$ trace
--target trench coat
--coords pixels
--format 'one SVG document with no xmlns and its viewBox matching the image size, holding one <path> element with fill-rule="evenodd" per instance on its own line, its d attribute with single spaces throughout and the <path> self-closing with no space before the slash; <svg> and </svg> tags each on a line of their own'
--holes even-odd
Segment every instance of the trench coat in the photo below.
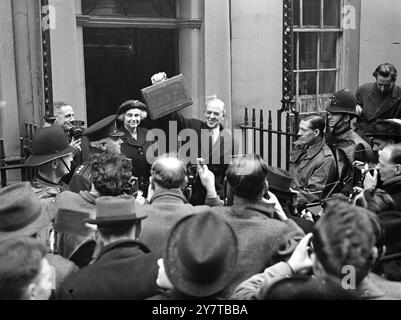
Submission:
<svg viewBox="0 0 401 320">
<path fill-rule="evenodd" d="M 299 192 L 297 196 L 297 206 L 302 209 L 306 204 L 320 201 L 326 194 L 332 183 L 334 184 L 337 179 L 337 174 L 336 161 L 332 152 L 323 139 L 323 140 L 309 147 L 305 151 L 307 155 L 303 156 L 304 148 L 300 146 L 295 147 L 290 156 L 290 173 L 294 178 L 294 188 Z"/>
</svg>

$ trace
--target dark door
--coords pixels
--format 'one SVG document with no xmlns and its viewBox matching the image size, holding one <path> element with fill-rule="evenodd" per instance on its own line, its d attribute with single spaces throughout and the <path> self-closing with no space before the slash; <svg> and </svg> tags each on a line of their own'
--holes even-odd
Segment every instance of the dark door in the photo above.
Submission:
<svg viewBox="0 0 401 320">
<path fill-rule="evenodd" d="M 155 73 L 163 71 L 170 77 L 178 74 L 177 30 L 173 29 L 158 29 L 118 28 L 98 28 L 88 27 L 83 30 L 87 112 L 88 126 L 109 115 L 115 113 L 119 105 L 124 101 L 130 99 L 142 100 L 140 89 L 151 85 L 150 77 Z"/>
</svg>

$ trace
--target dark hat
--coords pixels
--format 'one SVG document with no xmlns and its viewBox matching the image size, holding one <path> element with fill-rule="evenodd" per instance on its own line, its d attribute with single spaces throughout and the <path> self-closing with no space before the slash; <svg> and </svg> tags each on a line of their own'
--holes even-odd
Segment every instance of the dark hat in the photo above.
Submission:
<svg viewBox="0 0 401 320">
<path fill-rule="evenodd" d="M 99 121 L 92 125 L 83 132 L 83 135 L 89 137 L 87 138 L 91 141 L 97 141 L 103 139 L 107 137 L 120 137 L 124 135 L 124 133 L 120 131 L 118 131 L 116 125 L 115 121 L 116 119 L 116 115 L 111 115 Z"/>
<path fill-rule="evenodd" d="M 206 297 L 211 296 L 223 290 L 232 280 L 235 274 L 238 253 L 237 248 L 237 238 L 231 226 L 221 218 L 209 210 L 192 215 L 187 216 L 179 221 L 172 229 L 168 238 L 164 256 L 164 262 L 167 275 L 176 289 L 184 294 L 195 297 Z"/>
<path fill-rule="evenodd" d="M 384 244 L 389 247 L 393 249 L 401 249 L 401 212 L 395 211 L 389 211 L 385 212 L 380 212 L 377 214 L 379 218 L 381 224 L 384 230 Z"/>
<path fill-rule="evenodd" d="M 343 113 L 352 115 L 356 116 L 360 116 L 356 110 L 357 103 L 356 101 L 356 97 L 354 94 L 349 91 L 345 90 L 341 90 L 341 91 L 336 92 L 330 102 L 330 104 L 326 109 L 326 111 L 333 113 Z"/>
<path fill-rule="evenodd" d="M 148 112 L 148 109 L 145 104 L 141 102 L 138 100 L 129 100 L 127 101 L 126 101 L 120 105 L 116 113 L 117 116 L 123 114 L 129 110 L 132 109 L 138 109 L 143 111 Z"/>
<path fill-rule="evenodd" d="M 32 142 L 32 146 L 31 155 L 26 159 L 25 164 L 31 167 L 38 166 L 55 159 L 60 158 L 73 153 L 75 150 L 71 145 L 70 147 L 69 142 L 61 126 L 57 125 L 52 125 L 52 126 L 40 128 L 35 131 Z"/>
<path fill-rule="evenodd" d="M 135 208 L 135 198 L 131 196 L 120 196 L 116 197 L 107 196 L 103 197 L 96 198 L 96 219 L 84 219 L 86 222 L 100 226 L 106 226 L 104 227 L 112 226 L 121 225 L 126 223 L 138 221 L 147 218 L 147 216 L 137 216 Z"/>
<path fill-rule="evenodd" d="M 394 121 L 392 120 L 387 119 L 383 120 L 379 120 L 371 124 L 366 124 L 365 130 L 365 134 L 366 136 L 375 137 L 386 137 L 390 138 L 392 137 L 397 138 L 401 138 L 401 124 Z"/>
<path fill-rule="evenodd" d="M 52 217 L 43 212 L 40 200 L 34 192 L 32 187 L 29 182 L 20 182 L 4 188 L 0 189 L 0 241 L 16 237 L 25 236 L 31 236 L 44 228 L 45 226 L 50 224 Z"/>
<path fill-rule="evenodd" d="M 299 193 L 295 190 L 291 188 L 292 183 L 293 181 L 293 177 L 288 171 L 278 168 L 269 166 L 268 171 L 267 179 L 269 184 L 269 188 L 272 192 L 277 191 L 289 194 L 296 194 Z"/>
</svg>

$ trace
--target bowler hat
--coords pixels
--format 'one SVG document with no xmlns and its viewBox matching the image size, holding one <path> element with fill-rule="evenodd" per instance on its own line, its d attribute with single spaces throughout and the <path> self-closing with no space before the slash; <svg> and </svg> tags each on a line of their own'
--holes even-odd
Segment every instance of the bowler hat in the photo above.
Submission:
<svg viewBox="0 0 401 320">
<path fill-rule="evenodd" d="M 90 141 L 96 141 L 109 137 L 120 137 L 124 135 L 124 133 L 120 131 L 118 131 L 116 125 L 115 121 L 116 119 L 116 115 L 111 115 L 107 117 L 106 117 L 87 128 L 83 133 L 84 136 L 87 136 Z"/>
<path fill-rule="evenodd" d="M 195 297 L 206 297 L 211 296 L 223 290 L 232 280 L 235 273 L 238 253 L 237 248 L 237 238 L 231 226 L 221 218 L 209 210 L 192 215 L 187 216 L 176 223 L 172 229 L 168 238 L 165 250 L 164 260 L 167 276 L 178 291 L 187 295 Z"/>
<path fill-rule="evenodd" d="M 145 104 L 141 102 L 138 100 L 128 100 L 121 104 L 118 109 L 116 115 L 118 116 L 125 113 L 126 112 L 131 109 L 138 109 L 143 111 L 148 112 L 148 109 Z"/>
<path fill-rule="evenodd" d="M 293 182 L 293 178 L 291 174 L 287 171 L 276 167 L 273 167 L 269 166 L 268 171 L 267 179 L 269 184 L 269 188 L 272 192 L 277 191 L 282 192 L 288 194 L 297 194 L 297 191 L 291 188 L 292 182 Z"/>
<path fill-rule="evenodd" d="M 43 212 L 40 200 L 34 192 L 32 187 L 29 182 L 20 182 L 0 189 L 0 241 L 3 240 L 21 236 L 31 236 L 43 229 L 46 225 L 50 224 L 52 217 L 48 216 Z"/>
<path fill-rule="evenodd" d="M 134 222 L 147 218 L 147 216 L 137 216 L 135 208 L 135 198 L 131 196 L 117 196 L 119 197 L 104 196 L 96 199 L 96 219 L 84 219 L 86 222 L 100 226 L 105 226 L 103 227 L 121 225 L 125 223 Z"/>
<path fill-rule="evenodd" d="M 25 164 L 28 166 L 32 167 L 41 165 L 55 159 L 60 158 L 73 153 L 75 151 L 74 147 L 70 146 L 70 145 L 62 127 L 58 125 L 52 125 L 52 126 L 40 128 L 35 131 L 32 141 L 31 155 L 26 159 Z"/>
<path fill-rule="evenodd" d="M 356 96 L 354 94 L 347 90 L 342 90 L 335 93 L 330 102 L 330 104 L 326 109 L 326 111 L 333 113 L 343 113 L 352 115 L 356 116 L 360 116 L 359 115 L 356 109 L 357 104 L 356 100 Z"/>
<path fill-rule="evenodd" d="M 392 120 L 388 119 L 383 119 L 385 120 L 378 120 L 375 122 L 370 124 L 366 124 L 365 131 L 365 135 L 371 137 L 376 137 L 401 138 L 401 124 Z"/>
</svg>

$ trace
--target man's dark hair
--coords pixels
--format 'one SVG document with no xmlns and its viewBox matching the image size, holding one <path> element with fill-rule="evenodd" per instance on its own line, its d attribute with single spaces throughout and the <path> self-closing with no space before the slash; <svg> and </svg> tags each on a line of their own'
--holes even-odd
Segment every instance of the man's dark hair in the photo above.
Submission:
<svg viewBox="0 0 401 320">
<path fill-rule="evenodd" d="M 0 300 L 16 300 L 23 299 L 23 297 L 28 285 L 33 282 L 40 272 L 42 268 L 42 261 L 45 257 L 47 253 L 46 249 L 39 241 L 32 238 L 24 237 L 0 241 Z"/>
<path fill-rule="evenodd" d="M 373 75 L 376 79 L 378 75 L 385 77 L 391 76 L 391 81 L 396 81 L 397 75 L 397 71 L 393 64 L 387 63 L 383 63 L 378 66 L 377 67 L 373 73 Z"/>
<path fill-rule="evenodd" d="M 317 114 L 313 114 L 308 116 L 301 120 L 304 121 L 309 122 L 310 126 L 311 129 L 314 130 L 319 129 L 319 136 L 323 137 L 324 136 L 325 124 L 324 118 Z"/>
<path fill-rule="evenodd" d="M 105 227 L 98 227 L 98 230 L 102 236 L 106 238 L 110 238 L 112 236 L 116 237 L 120 237 L 128 235 L 131 231 L 134 226 L 135 226 L 136 222 L 130 223 L 125 222 L 127 223 L 116 225 L 117 226 Z"/>
<path fill-rule="evenodd" d="M 396 210 L 396 205 L 392 197 L 385 191 L 381 189 L 375 188 L 370 188 L 363 191 L 363 195 L 364 199 L 356 199 L 355 205 L 369 209 L 372 212 L 377 214 L 377 213 Z"/>
<path fill-rule="evenodd" d="M 180 188 L 185 184 L 186 172 L 186 168 L 184 162 L 180 160 L 174 155 L 162 155 L 154 162 L 151 168 L 151 173 L 154 183 L 161 187 L 165 189 L 169 189 Z"/>
<path fill-rule="evenodd" d="M 101 154 L 96 154 L 91 155 L 91 180 L 96 190 L 103 196 L 117 196 L 129 191 L 129 181 L 132 176 L 132 161 L 121 154 L 111 154 L 107 153 Z"/>
<path fill-rule="evenodd" d="M 318 259 L 328 274 L 341 278 L 344 276 L 343 271 L 343 266 L 352 266 L 355 270 L 355 282 L 357 286 L 365 277 L 373 265 L 374 260 L 373 249 L 377 239 L 377 231 L 374 225 L 374 214 L 363 208 L 359 207 L 355 207 L 345 203 L 339 203 L 336 205 L 329 206 L 322 217 L 318 221 L 314 232 L 313 241 L 314 250 Z"/>
<path fill-rule="evenodd" d="M 247 155 L 235 157 L 232 162 L 227 168 L 226 173 L 227 181 L 231 187 L 235 195 L 251 200 L 257 200 L 261 195 L 265 189 L 268 172 L 268 165 L 264 159 L 258 155 L 251 154 Z"/>
</svg>

